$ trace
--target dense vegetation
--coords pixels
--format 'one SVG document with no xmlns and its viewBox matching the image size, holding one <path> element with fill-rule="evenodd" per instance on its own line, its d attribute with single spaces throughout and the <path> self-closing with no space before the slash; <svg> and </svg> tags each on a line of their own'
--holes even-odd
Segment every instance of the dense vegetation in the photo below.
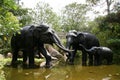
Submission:
<svg viewBox="0 0 120 80">
<path fill-rule="evenodd" d="M 28 14 L 28 9 L 24 9 L 20 6 L 15 3 L 18 3 L 13 0 L 0 0 L 0 53 L 8 53 L 6 52 L 10 51 L 10 46 L 9 42 L 10 44 L 10 39 L 13 33 L 19 30 L 21 26 L 28 24 L 30 21 L 31 20 L 29 15 Z"/>
<path fill-rule="evenodd" d="M 49 4 L 41 2 L 40 1 L 32 11 L 32 9 L 22 8 L 22 5 L 19 5 L 19 0 L 18 1 L 10 0 L 0 0 L 0 52 L 1 54 L 5 54 L 10 51 L 10 40 L 11 36 L 23 26 L 31 24 L 35 24 L 46 23 L 51 26 L 57 31 L 62 32 L 62 31 L 67 32 L 72 29 L 74 29 L 80 31 L 85 31 L 90 32 L 94 34 L 99 38 L 101 46 L 107 46 L 111 48 L 113 50 L 114 54 L 114 62 L 116 63 L 120 63 L 120 49 L 119 51 L 120 43 L 120 18 L 119 3 L 116 2 L 111 0 L 105 0 L 105 1 L 107 5 L 107 9 L 106 7 L 107 12 L 105 10 L 104 13 L 106 13 L 108 13 L 101 16 L 97 14 L 101 12 L 99 12 L 94 10 L 94 7 L 98 5 L 100 5 L 101 1 L 99 0 L 87 0 L 86 4 L 80 4 L 75 2 L 70 4 L 66 5 L 61 12 L 61 14 L 59 15 L 53 11 Z M 93 20 L 90 19 L 88 15 L 87 14 L 91 11 L 97 13 L 92 15 L 97 15 L 97 17 Z M 113 5 L 111 8 L 110 6 L 113 4 Z"/>
</svg>

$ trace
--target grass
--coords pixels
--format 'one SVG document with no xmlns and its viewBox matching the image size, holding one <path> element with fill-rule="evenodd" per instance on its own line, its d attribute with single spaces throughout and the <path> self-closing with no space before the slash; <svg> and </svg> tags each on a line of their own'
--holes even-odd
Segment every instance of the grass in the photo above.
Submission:
<svg viewBox="0 0 120 80">
<path fill-rule="evenodd" d="M 5 68 L 3 67 L 7 64 L 10 64 L 12 59 L 13 58 L 3 58 L 5 59 L 0 59 L 0 69 Z M 35 58 L 35 63 L 38 64 L 44 61 L 46 59 L 39 59 Z M 22 58 L 18 58 L 18 62 L 22 62 Z"/>
</svg>

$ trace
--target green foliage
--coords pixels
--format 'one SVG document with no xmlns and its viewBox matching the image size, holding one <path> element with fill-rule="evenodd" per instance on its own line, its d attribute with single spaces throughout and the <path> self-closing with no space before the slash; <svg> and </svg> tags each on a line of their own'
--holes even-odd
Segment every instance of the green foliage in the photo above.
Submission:
<svg viewBox="0 0 120 80">
<path fill-rule="evenodd" d="M 120 39 L 109 39 L 107 42 L 110 47 L 112 48 L 119 49 L 120 47 Z"/>
<path fill-rule="evenodd" d="M 22 27 L 26 25 L 28 25 L 32 22 L 32 18 L 30 14 L 31 9 L 26 8 L 22 8 L 20 5 L 17 9 L 17 10 L 10 11 L 16 16 L 17 16 L 17 17 L 19 21 L 20 26 L 22 26 Z"/>
<path fill-rule="evenodd" d="M 0 47 L 0 51 L 2 52 L 0 52 L 1 54 L 4 50 L 5 52 L 7 48 L 9 51 L 10 46 L 9 48 L 10 36 L 12 36 L 12 35 L 15 31 L 19 30 L 19 23 L 18 19 L 14 16 L 12 12 L 10 12 L 10 10 L 14 10 L 18 8 L 17 7 L 14 1 L 12 0 L 1 0 L 0 5 L 1 3 L 0 10 L 0 14 L 1 12 L 0 17 L 0 44 L 1 42 Z"/>
<path fill-rule="evenodd" d="M 17 9 L 17 6 L 14 0 L 0 0 L 0 7 L 4 8 L 6 10 L 15 9 L 13 10 Z"/>
<path fill-rule="evenodd" d="M 78 30 L 82 30 L 86 29 L 87 25 L 86 27 L 86 23 L 88 19 L 85 15 L 86 15 L 86 13 L 91 9 L 85 4 L 79 4 L 75 2 L 75 3 L 70 4 L 66 6 L 65 7 L 63 11 L 61 17 L 62 15 L 61 25 L 62 23 L 62 28 L 66 31 L 68 31 L 72 29 Z"/>
<path fill-rule="evenodd" d="M 119 12 L 115 13 L 112 13 L 108 15 L 104 16 L 100 16 L 97 18 L 96 18 L 94 22 L 91 22 L 90 26 L 95 26 L 93 27 L 92 28 L 92 32 L 96 34 L 97 38 L 98 37 L 101 44 L 101 46 L 107 46 L 113 50 L 114 56 L 114 63 L 115 63 L 119 64 L 120 62 L 119 63 L 120 57 L 120 49 L 119 51 L 120 43 L 120 27 L 119 16 Z"/>
<path fill-rule="evenodd" d="M 18 30 L 19 28 L 19 22 L 17 18 L 10 12 L 6 12 L 5 16 L 0 15 L 1 19 L 0 17 L 0 27 L 1 25 L 0 30 L 0 34 L 3 35 L 8 36 L 12 35 L 13 32 Z"/>
<path fill-rule="evenodd" d="M 10 51 L 10 41 L 11 37 L 14 33 L 20 29 L 20 26 L 23 26 L 29 24 L 31 22 L 31 18 L 29 14 L 28 16 L 28 9 L 24 9 L 20 6 L 16 4 L 14 0 L 0 0 L 0 53 L 2 53 L 2 54 L 7 52 Z"/>
<path fill-rule="evenodd" d="M 120 49 L 119 51 L 120 47 L 120 39 L 113 39 L 115 38 L 107 40 L 107 43 L 109 47 L 113 50 L 114 57 L 113 58 L 113 62 L 117 64 L 120 64 Z"/>
<path fill-rule="evenodd" d="M 60 29 L 59 18 L 56 13 L 52 11 L 52 9 L 49 5 L 49 4 L 43 2 L 39 2 L 39 4 L 38 2 L 32 13 L 33 15 L 32 14 L 33 18 L 33 23 L 38 24 L 45 23 L 52 26 L 55 30 L 59 31 Z"/>
</svg>

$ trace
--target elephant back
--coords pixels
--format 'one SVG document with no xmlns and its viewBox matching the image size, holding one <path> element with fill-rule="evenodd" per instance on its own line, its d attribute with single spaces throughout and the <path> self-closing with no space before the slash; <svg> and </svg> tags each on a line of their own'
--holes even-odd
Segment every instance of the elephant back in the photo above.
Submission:
<svg viewBox="0 0 120 80">
<path fill-rule="evenodd" d="M 81 45 L 82 44 L 88 49 L 90 49 L 94 46 L 99 47 L 100 46 L 98 38 L 93 34 L 85 32 L 82 32 L 82 33 L 84 36 L 84 41 L 83 39 L 82 43 L 80 42 Z M 79 32 L 79 34 L 80 34 L 80 33 Z"/>
<path fill-rule="evenodd" d="M 33 26 L 26 26 L 21 29 L 21 32 L 24 32 L 33 30 L 35 27 L 36 26 L 31 25 Z"/>
</svg>

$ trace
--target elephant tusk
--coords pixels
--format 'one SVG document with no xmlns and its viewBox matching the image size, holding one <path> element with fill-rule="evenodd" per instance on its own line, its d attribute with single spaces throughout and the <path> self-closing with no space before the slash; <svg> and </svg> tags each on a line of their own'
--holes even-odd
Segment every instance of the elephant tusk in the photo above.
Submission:
<svg viewBox="0 0 120 80">
<path fill-rule="evenodd" d="M 58 47 L 66 52 L 73 52 L 75 50 L 69 50 L 65 48 L 62 46 L 61 46 L 57 43 L 55 43 Z"/>
</svg>

